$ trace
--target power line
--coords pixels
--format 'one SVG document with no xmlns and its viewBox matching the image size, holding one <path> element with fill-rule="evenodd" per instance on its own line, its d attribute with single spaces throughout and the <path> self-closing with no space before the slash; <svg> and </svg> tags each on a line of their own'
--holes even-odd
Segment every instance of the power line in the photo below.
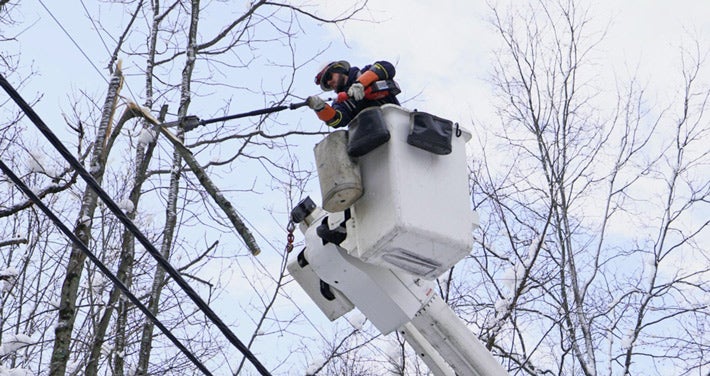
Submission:
<svg viewBox="0 0 710 376">
<path fill-rule="evenodd" d="M 104 47 L 104 48 L 109 54 L 111 53 L 109 48 L 104 39 L 99 31 L 99 27 L 98 26 L 95 22 L 94 18 L 89 16 L 92 13 L 87 9 L 85 2 L 82 0 L 80 2 L 88 18 L 94 27 L 94 29 L 96 33 Z"/>
<path fill-rule="evenodd" d="M 109 82 L 103 72 L 96 66 L 91 58 L 87 54 L 84 50 L 63 25 L 52 12 L 44 3 L 42 0 L 38 0 L 42 6 L 54 21 L 57 25 L 63 32 L 71 41 L 74 45 L 103 80 L 107 83 Z M 95 29 L 99 39 L 100 39 L 106 50 L 110 55 L 109 49 L 95 24 L 93 19 L 90 18 L 91 22 Z M 136 97 L 129 85 L 128 82 L 124 82 L 124 85 L 131 94 L 131 96 L 135 99 Z M 83 1 L 82 0 L 82 5 L 87 13 L 89 13 Z"/>
<path fill-rule="evenodd" d="M 148 239 L 126 215 L 80 163 L 63 144 L 32 108 L 9 83 L 1 73 L 0 76 L 0 84 L 20 108 L 37 127 L 38 129 L 77 172 L 83 178 L 87 185 L 93 189 L 104 203 L 164 269 L 175 281 L 178 285 L 225 336 L 254 366 L 262 376 L 271 376 L 269 372 L 254 355 L 239 339 L 209 306 L 185 280 L 182 276 L 160 253 Z"/>
<path fill-rule="evenodd" d="M 93 62 L 79 45 L 76 41 L 63 26 L 59 21 L 47 7 L 42 0 L 39 0 L 39 2 L 46 11 L 55 22 L 72 42 L 98 74 L 108 83 L 108 81 L 104 75 L 101 71 Z"/>
<path fill-rule="evenodd" d="M 0 159 L 0 168 L 13 182 L 17 186 L 22 190 L 36 206 L 40 208 L 63 233 L 74 242 L 101 271 L 105 275 L 127 296 L 129 300 L 141 310 L 196 366 L 206 375 L 212 375 L 208 369 L 176 338 L 168 328 L 163 325 L 161 321 L 141 302 L 101 260 L 96 257 L 84 243 L 53 213 L 11 169 Z"/>
</svg>

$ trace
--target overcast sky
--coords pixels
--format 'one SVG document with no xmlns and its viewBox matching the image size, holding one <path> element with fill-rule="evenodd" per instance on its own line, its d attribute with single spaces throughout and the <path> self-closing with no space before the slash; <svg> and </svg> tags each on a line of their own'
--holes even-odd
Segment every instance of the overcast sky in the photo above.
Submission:
<svg viewBox="0 0 710 376">
<path fill-rule="evenodd" d="M 297 79 L 296 93 L 305 96 L 319 92 L 312 81 L 315 73 L 324 62 L 333 59 L 346 59 L 359 67 L 384 58 L 396 64 L 398 80 L 404 91 L 400 98 L 416 98 L 404 104 L 407 108 L 430 112 L 458 122 L 467 127 L 488 117 L 491 112 L 491 92 L 485 81 L 490 73 L 492 54 L 499 42 L 488 22 L 492 14 L 485 0 L 423 1 L 419 0 L 370 0 L 368 15 L 377 22 L 350 22 L 339 29 L 324 27 L 305 27 L 306 35 L 299 40 L 313 50 L 332 45 L 319 61 L 311 62 Z M 61 111 L 69 112 L 68 93 L 84 91 L 102 98 L 105 92 L 108 74 L 105 68 L 107 52 L 115 47 L 99 39 L 80 1 L 59 2 L 31 0 L 16 8 L 20 11 L 14 18 L 22 22 L 21 28 L 26 30 L 19 36 L 23 65 L 32 64 L 38 73 L 21 92 L 28 99 L 40 92 L 44 97 L 35 110 L 51 125 L 62 121 Z M 638 67 L 642 80 L 652 81 L 658 97 L 667 94 L 663 89 L 678 72 L 679 45 L 695 36 L 703 43 L 709 40 L 710 0 L 694 0 L 664 1 L 658 0 L 594 0 L 589 14 L 599 31 L 608 24 L 607 38 L 600 48 L 600 71 L 609 79 L 615 75 L 622 76 Z M 309 11 L 331 16 L 336 9 L 342 9 L 343 1 L 321 0 Z M 309 110 L 304 108 L 296 113 L 316 125 L 317 121 Z M 114 8 L 108 3 L 101 3 L 101 17 L 105 20 Z M 249 103 L 240 103 L 237 112 L 252 110 Z M 83 1 L 95 16 L 96 4 Z M 528 3 L 518 0 L 510 0 L 520 7 Z M 57 20 L 65 28 L 73 42 L 58 25 Z M 255 106 L 264 106 L 259 98 L 255 98 Z M 266 204 L 253 202 L 261 209 Z M 221 98 L 207 98 L 212 102 Z M 124 15 L 115 15 L 120 21 Z"/>
<path fill-rule="evenodd" d="M 500 42 L 487 23 L 491 16 L 490 7 L 483 0 L 423 1 L 393 0 L 372 1 L 373 15 L 386 21 L 376 24 L 356 23 L 348 24 L 344 32 L 353 45 L 353 55 L 359 60 L 386 58 L 398 61 L 399 73 L 411 92 L 423 92 L 422 105 L 446 112 L 462 121 L 467 121 L 466 116 L 486 111 L 489 91 L 484 82 L 490 72 L 491 53 Z M 600 63 L 607 65 L 603 70 L 623 74 L 627 66 L 640 65 L 642 78 L 657 80 L 668 75 L 664 74 L 676 62 L 679 55 L 678 47 L 683 39 L 688 40 L 691 35 L 698 35 L 708 40 L 710 9 L 710 1 L 701 0 L 683 1 L 639 0 L 602 0 L 593 2 L 590 12 L 594 26 L 601 28 L 609 23 L 608 36 L 600 47 L 608 60 Z M 524 8 L 525 1 L 514 1 L 517 7 Z"/>
<path fill-rule="evenodd" d="M 321 61 L 311 62 L 297 79 L 296 93 L 305 96 L 318 92 L 312 81 L 313 75 L 329 59 L 346 59 L 359 66 L 381 59 L 389 60 L 397 65 L 397 77 L 404 91 L 401 98 L 417 97 L 406 103 L 407 107 L 433 112 L 466 125 L 490 112 L 490 90 L 485 81 L 490 73 L 492 54 L 499 42 L 487 21 L 492 15 L 485 0 L 424 1 L 420 0 L 370 0 L 368 15 L 377 22 L 350 22 L 339 29 L 324 27 L 306 27 L 306 34 L 299 40 L 314 49 L 332 45 Z M 19 36 L 22 65 L 32 64 L 37 73 L 20 92 L 28 98 L 39 92 L 44 96 L 36 110 L 46 121 L 61 120 L 60 113 L 69 109 L 68 93 L 82 90 L 104 96 L 108 74 L 105 68 L 107 52 L 115 47 L 99 39 L 86 15 L 87 11 L 80 1 L 64 1 L 60 2 L 32 0 L 22 2 L 13 18 L 22 22 L 19 27 L 24 30 Z M 710 41 L 710 0 L 663 1 L 659 0 L 595 0 L 589 12 L 597 27 L 609 26 L 605 42 L 600 46 L 602 71 L 610 77 L 625 74 L 638 66 L 642 80 L 652 81 L 659 97 L 665 93 L 662 89 L 678 72 L 677 65 L 680 45 L 695 36 L 703 43 Z M 319 0 L 309 11 L 329 15 L 336 9 L 342 9 L 343 1 Z M 100 15 L 106 20 L 112 10 L 120 9 L 101 2 Z M 309 119 L 314 119 L 314 115 L 305 109 L 298 113 Z M 96 4 L 84 1 L 93 15 Z M 527 3 L 519 0 L 509 0 L 521 8 Z M 70 39 L 55 21 L 54 17 L 75 41 Z M 254 108 L 239 108 L 245 112 Z M 125 16 L 115 15 L 120 20 Z"/>
<path fill-rule="evenodd" d="M 307 28 L 307 37 L 314 46 L 332 43 L 333 47 L 321 62 L 314 62 L 299 80 L 303 84 L 295 90 L 305 96 L 318 92 L 311 80 L 320 65 L 330 59 L 346 59 L 359 66 L 383 59 L 396 63 L 404 98 L 417 97 L 404 106 L 431 112 L 461 123 L 465 126 L 490 114 L 490 90 L 486 85 L 493 51 L 498 42 L 487 21 L 492 13 L 484 0 L 425 1 L 421 0 L 370 0 L 370 15 L 379 22 L 350 22 L 339 30 L 328 28 Z M 45 97 L 36 109 L 46 121 L 61 119 L 59 114 L 68 108 L 67 93 L 82 90 L 98 94 L 100 99 L 105 92 L 107 72 L 104 68 L 107 52 L 86 17 L 85 10 L 79 1 L 43 1 L 88 56 L 84 56 L 37 0 L 22 2 L 20 18 L 28 29 L 20 35 L 23 65 L 33 64 L 39 75 L 33 78 L 21 93 L 28 98 L 40 92 Z M 639 65 L 641 79 L 652 80 L 660 95 L 677 61 L 681 42 L 695 35 L 703 42 L 709 41 L 710 0 L 595 0 L 591 12 L 599 26 L 609 23 L 608 35 L 603 46 L 605 52 L 602 62 L 609 79 L 615 73 L 622 75 Z M 336 0 L 318 1 L 325 13 L 344 2 Z M 102 71 L 97 73 L 90 60 Z"/>
<path fill-rule="evenodd" d="M 418 95 L 412 106 L 430 109 L 461 121 L 477 112 L 485 112 L 489 92 L 483 81 L 489 73 L 491 53 L 498 41 L 486 23 L 491 15 L 485 0 L 416 1 L 408 0 L 370 0 L 370 15 L 379 22 L 351 22 L 338 31 L 326 28 L 309 29 L 307 38 L 315 44 L 333 43 L 334 47 L 324 57 L 349 59 L 355 65 L 364 65 L 378 59 L 387 59 L 397 64 L 398 74 L 406 96 Z M 29 28 L 21 37 L 24 63 L 34 62 L 41 78 L 32 83 L 32 89 L 43 92 L 45 97 L 42 109 L 66 105 L 66 92 L 81 89 L 100 92 L 105 89 L 105 84 L 88 60 L 92 60 L 106 78 L 105 64 L 106 48 L 92 30 L 81 2 L 43 2 L 89 57 L 84 56 L 37 0 L 21 5 L 21 18 Z M 677 57 L 677 46 L 690 35 L 708 36 L 710 2 L 705 0 L 662 1 L 658 0 L 603 0 L 594 2 L 591 12 L 599 26 L 611 22 L 605 47 L 610 70 L 623 70 L 625 64 L 633 66 L 642 61 L 641 67 L 649 77 L 657 78 Z M 323 0 L 316 9 L 326 13 L 342 5 L 343 1 Z M 296 88 L 305 95 L 314 93 L 314 86 Z M 302 82 L 311 84 L 312 72 Z M 320 63 L 313 63 L 312 70 L 317 70 Z M 107 13 L 109 6 L 102 6 Z"/>
<path fill-rule="evenodd" d="M 491 89 L 485 80 L 490 76 L 493 53 L 500 42 L 489 23 L 492 14 L 486 0 L 423 1 L 419 0 L 370 0 L 368 15 L 376 22 L 350 22 L 338 29 L 330 27 L 307 27 L 298 42 L 314 51 L 328 45 L 332 46 L 319 61 L 310 62 L 296 79 L 295 94 L 303 97 L 319 92 L 312 82 L 314 73 L 329 59 L 346 59 L 358 67 L 383 58 L 396 64 L 398 81 L 403 90 L 400 100 L 413 99 L 404 103 L 405 107 L 433 113 L 456 122 L 473 131 L 482 124 L 494 122 Z M 82 90 L 101 98 L 105 92 L 108 73 L 105 68 L 106 58 L 115 46 L 99 39 L 81 1 L 59 2 L 32 0 L 22 4 L 19 17 L 27 29 L 20 37 L 23 65 L 32 63 L 38 73 L 21 92 L 29 99 L 41 92 L 43 99 L 35 109 L 46 122 L 63 126 L 61 114 L 70 112 L 69 94 Z M 604 83 L 638 68 L 641 79 L 654 82 L 649 89 L 653 96 L 673 95 L 670 89 L 678 60 L 680 44 L 695 35 L 702 41 L 710 40 L 710 0 L 663 1 L 659 0 L 595 0 L 590 10 L 594 28 L 602 29 L 608 24 L 608 34 L 600 48 L 600 71 L 607 76 L 598 78 Z M 218 109 L 201 108 L 200 99 L 209 107 L 216 102 L 227 101 L 232 92 L 208 98 L 193 98 L 192 111 L 202 118 L 209 117 L 206 112 Z M 343 1 L 317 0 L 310 11 L 328 15 L 343 7 Z M 263 97 L 250 100 L 242 97 L 233 114 L 264 107 Z M 290 122 L 310 122 L 314 128 L 318 123 L 307 108 L 283 115 L 296 118 Z M 141 80 L 124 88 L 124 95 L 129 96 L 141 91 Z M 101 17 L 106 20 L 111 11 L 119 8 L 102 2 Z M 83 2 L 96 15 L 96 4 Z M 503 7 L 512 0 L 500 0 L 498 6 Z M 60 27 L 58 21 L 74 40 L 70 39 Z M 526 2 L 514 1 L 521 9 Z M 141 68 L 133 67 L 134 74 Z M 134 98 L 140 104 L 143 98 Z"/>
</svg>

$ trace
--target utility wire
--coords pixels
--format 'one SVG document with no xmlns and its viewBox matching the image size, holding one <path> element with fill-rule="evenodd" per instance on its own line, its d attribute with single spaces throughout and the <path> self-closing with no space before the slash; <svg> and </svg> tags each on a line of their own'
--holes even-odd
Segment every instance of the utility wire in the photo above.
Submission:
<svg viewBox="0 0 710 376">
<path fill-rule="evenodd" d="M 47 12 L 50 16 L 61 29 L 65 34 L 73 43 L 76 47 L 86 59 L 89 63 L 104 81 L 108 82 L 104 75 L 100 70 L 93 62 L 79 45 L 76 41 L 69 33 L 54 15 L 47 7 L 42 0 L 38 1 Z"/>
<path fill-rule="evenodd" d="M 0 84 L 21 109 L 57 150 L 81 176 L 87 184 L 94 190 L 104 203 L 174 280 L 198 307 L 217 327 L 225 336 L 254 366 L 262 376 L 271 376 L 269 372 L 254 355 L 239 339 L 209 306 L 185 280 L 175 268 L 167 261 L 147 238 L 125 214 L 89 173 L 64 145 L 7 80 L 0 73 Z"/>
<path fill-rule="evenodd" d="M 208 369 L 176 338 L 168 328 L 163 325 L 161 321 L 145 306 L 111 270 L 97 257 L 90 250 L 41 200 L 1 159 L 0 161 L 0 168 L 13 182 L 17 186 L 24 192 L 35 205 L 39 207 L 64 234 L 74 242 L 101 271 L 105 275 L 127 296 L 129 300 L 141 310 L 197 367 L 206 375 L 212 375 Z"/>
<path fill-rule="evenodd" d="M 96 23 L 94 17 L 90 17 L 91 13 L 87 8 L 85 3 L 84 0 L 81 0 L 80 2 L 83 9 L 89 20 L 92 24 L 97 35 L 101 42 L 104 47 L 104 48 L 110 56 L 111 52 L 106 42 L 101 34 L 99 26 Z M 45 8 L 46 10 L 46 5 Z"/>
<path fill-rule="evenodd" d="M 69 39 L 84 57 L 90 65 L 91 65 L 101 78 L 103 80 L 107 83 L 109 82 L 106 77 L 84 50 L 63 25 L 52 12 L 44 3 L 42 0 L 38 0 L 41 5 L 57 25 Z M 91 18 L 92 25 L 93 24 L 97 34 L 102 43 L 110 56 L 110 52 L 98 29 Z M 124 85 L 128 90 L 131 94 L 131 96 L 135 99 L 136 97 L 129 85 L 128 82 L 124 82 Z M 82 5 L 87 13 L 89 13 L 85 6 L 84 2 L 82 0 Z"/>
</svg>

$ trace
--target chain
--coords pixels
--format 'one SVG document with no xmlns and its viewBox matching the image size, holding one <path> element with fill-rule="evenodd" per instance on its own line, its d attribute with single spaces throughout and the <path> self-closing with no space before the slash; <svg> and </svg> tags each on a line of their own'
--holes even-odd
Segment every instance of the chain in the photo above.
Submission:
<svg viewBox="0 0 710 376">
<path fill-rule="evenodd" d="M 289 220 L 289 222 L 287 226 L 287 240 L 285 248 L 286 253 L 290 253 L 293 249 L 294 247 L 293 243 L 294 241 L 294 237 L 293 233 L 295 229 L 295 223 L 291 220 Z"/>
</svg>

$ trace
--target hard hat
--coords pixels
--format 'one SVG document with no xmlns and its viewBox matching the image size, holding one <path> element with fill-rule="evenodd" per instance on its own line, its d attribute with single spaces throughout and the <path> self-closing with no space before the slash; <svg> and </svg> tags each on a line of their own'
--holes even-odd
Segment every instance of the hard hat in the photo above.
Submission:
<svg viewBox="0 0 710 376">
<path fill-rule="evenodd" d="M 350 69 L 350 64 L 346 61 L 342 60 L 340 61 L 334 61 L 327 64 L 323 67 L 315 77 L 315 81 L 316 85 L 320 85 L 321 89 L 325 91 L 333 90 L 333 88 L 328 87 L 327 83 L 330 79 L 333 73 L 337 73 L 348 74 Z"/>
</svg>

